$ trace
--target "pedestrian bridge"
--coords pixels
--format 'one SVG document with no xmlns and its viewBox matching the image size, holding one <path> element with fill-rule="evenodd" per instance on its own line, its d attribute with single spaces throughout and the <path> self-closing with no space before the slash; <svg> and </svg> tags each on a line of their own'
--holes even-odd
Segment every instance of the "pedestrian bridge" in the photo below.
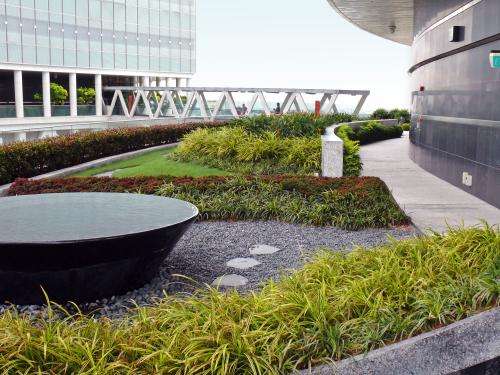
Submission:
<svg viewBox="0 0 500 375">
<path fill-rule="evenodd" d="M 101 101 L 87 112 L 95 114 L 42 117 L 0 118 L 0 144 L 29 140 L 87 131 L 96 131 L 110 128 L 161 125 L 191 121 L 211 121 L 263 114 L 269 115 L 275 113 L 273 104 L 280 103 L 280 114 L 299 112 L 314 112 L 318 111 L 322 114 L 331 114 L 338 113 L 337 102 L 343 96 L 354 97 L 353 116 L 358 116 L 370 92 L 366 90 L 308 89 L 266 88 L 191 87 L 158 87 L 121 86 L 117 87 L 103 87 L 102 94 L 95 95 Z M 66 112 L 80 114 L 77 110 Z"/>
<path fill-rule="evenodd" d="M 120 114 L 128 118 L 132 118 L 138 115 L 147 116 L 152 119 L 164 117 L 171 117 L 179 119 L 186 119 L 194 116 L 206 120 L 214 120 L 219 117 L 224 116 L 239 118 L 242 114 L 247 115 L 256 112 L 256 108 L 259 103 L 259 112 L 269 115 L 273 112 L 266 95 L 272 94 L 284 96 L 279 113 L 302 112 L 314 112 L 316 108 L 311 107 L 306 104 L 307 96 L 320 96 L 318 111 L 323 114 L 338 113 L 336 103 L 339 97 L 343 95 L 360 97 L 353 112 L 354 117 L 358 115 L 370 92 L 359 90 L 292 89 L 280 88 L 240 88 L 206 87 L 122 87 L 106 87 L 103 91 L 113 93 L 111 103 L 106 109 L 105 113 L 109 116 Z M 247 94 L 250 100 L 242 103 L 246 108 L 243 114 L 236 104 L 234 94 Z M 208 94 L 219 98 L 211 106 L 206 98 Z"/>
</svg>

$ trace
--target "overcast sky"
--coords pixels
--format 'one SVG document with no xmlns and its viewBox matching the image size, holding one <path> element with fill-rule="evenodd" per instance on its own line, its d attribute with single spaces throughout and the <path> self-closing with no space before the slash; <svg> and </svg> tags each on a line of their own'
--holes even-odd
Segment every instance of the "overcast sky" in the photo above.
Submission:
<svg viewBox="0 0 500 375">
<path fill-rule="evenodd" d="M 356 89 L 371 90 L 371 94 L 364 108 L 364 112 L 380 107 L 409 107 L 410 95 L 408 69 L 410 65 L 410 47 L 395 43 L 370 34 L 349 23 L 337 14 L 326 0 L 197 0 L 197 72 L 192 81 L 192 86 L 293 87 L 301 88 Z"/>
</svg>

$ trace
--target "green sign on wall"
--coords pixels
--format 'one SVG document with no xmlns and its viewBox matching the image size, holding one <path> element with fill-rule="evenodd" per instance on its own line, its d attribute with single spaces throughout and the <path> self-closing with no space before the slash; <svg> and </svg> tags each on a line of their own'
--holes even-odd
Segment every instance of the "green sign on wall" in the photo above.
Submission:
<svg viewBox="0 0 500 375">
<path fill-rule="evenodd" d="M 492 51 L 490 54 L 490 60 L 492 68 L 500 68 L 500 51 Z"/>
</svg>

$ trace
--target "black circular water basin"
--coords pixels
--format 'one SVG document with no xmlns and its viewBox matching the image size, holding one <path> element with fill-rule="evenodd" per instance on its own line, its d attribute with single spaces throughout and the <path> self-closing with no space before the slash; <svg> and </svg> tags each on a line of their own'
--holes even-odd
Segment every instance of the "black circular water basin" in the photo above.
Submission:
<svg viewBox="0 0 500 375">
<path fill-rule="evenodd" d="M 64 193 L 32 195 L 0 198 L 0 303 L 7 302 L 18 304 L 39 304 L 45 302 L 44 290 L 51 300 L 59 302 L 77 302 L 90 301 L 132 290 L 142 286 L 152 279 L 158 272 L 160 265 L 198 215 L 198 208 L 187 202 L 169 198 L 136 194 L 100 193 Z"/>
</svg>

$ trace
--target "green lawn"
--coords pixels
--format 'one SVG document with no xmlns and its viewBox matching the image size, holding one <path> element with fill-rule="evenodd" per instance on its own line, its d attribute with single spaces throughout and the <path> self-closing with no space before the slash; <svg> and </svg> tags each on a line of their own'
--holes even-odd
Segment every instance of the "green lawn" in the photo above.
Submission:
<svg viewBox="0 0 500 375">
<path fill-rule="evenodd" d="M 90 169 L 71 175 L 78 177 L 86 177 L 120 169 L 123 169 L 114 173 L 113 177 L 150 176 L 159 176 L 163 175 L 180 176 L 191 176 L 195 177 L 216 175 L 214 176 L 230 175 L 230 173 L 219 169 L 207 167 L 191 162 L 177 162 L 166 159 L 167 155 L 173 152 L 176 148 L 171 148 L 147 153 L 128 160 L 121 161 L 103 166 Z"/>
</svg>

